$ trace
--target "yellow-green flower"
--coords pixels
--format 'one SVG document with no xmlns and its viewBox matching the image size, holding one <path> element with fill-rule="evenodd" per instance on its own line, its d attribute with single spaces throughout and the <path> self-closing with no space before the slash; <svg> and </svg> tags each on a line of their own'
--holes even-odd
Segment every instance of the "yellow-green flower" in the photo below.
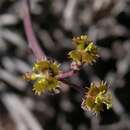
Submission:
<svg viewBox="0 0 130 130">
<path fill-rule="evenodd" d="M 36 94 L 40 95 L 45 92 L 55 92 L 55 90 L 59 89 L 60 83 L 60 81 L 58 81 L 57 76 L 58 75 L 60 71 L 59 67 L 61 66 L 55 62 L 54 62 L 47 60 L 40 60 L 42 61 L 37 61 L 33 66 L 32 72 L 26 73 L 24 76 L 25 79 L 28 80 L 34 80 L 33 90 L 35 93 Z"/>
<path fill-rule="evenodd" d="M 93 62 L 95 62 L 98 56 L 98 49 L 95 44 L 91 41 L 90 40 L 87 35 L 82 35 L 79 37 L 73 38 L 73 42 L 76 47 L 75 49 L 70 52 L 68 53 L 70 54 L 68 54 L 70 58 L 74 61 L 78 63 L 82 63 L 83 65 L 83 63 L 90 64 Z"/>
<path fill-rule="evenodd" d="M 34 94 L 40 95 L 45 92 L 54 92 L 59 89 L 60 83 L 56 78 L 49 76 L 51 77 L 46 77 L 38 79 L 38 80 L 34 83 L 33 88 L 32 90 L 36 93 Z"/>
<path fill-rule="evenodd" d="M 55 76 L 56 75 L 58 75 L 59 71 L 59 69 L 60 65 L 55 62 L 54 62 L 47 60 L 43 60 L 36 62 L 33 66 L 33 72 L 40 73 L 44 73 L 48 72 Z"/>
<path fill-rule="evenodd" d="M 86 89 L 87 89 L 85 93 L 85 95 L 83 99 L 81 107 L 85 110 L 88 110 L 92 112 L 97 114 L 101 112 L 102 110 L 103 112 L 103 106 L 106 105 L 107 109 L 113 108 L 112 107 L 112 96 L 110 92 L 109 90 L 108 92 L 108 88 L 106 83 L 102 81 L 98 82 L 97 84 L 97 82 L 91 83 L 90 88 L 87 87 Z"/>
</svg>

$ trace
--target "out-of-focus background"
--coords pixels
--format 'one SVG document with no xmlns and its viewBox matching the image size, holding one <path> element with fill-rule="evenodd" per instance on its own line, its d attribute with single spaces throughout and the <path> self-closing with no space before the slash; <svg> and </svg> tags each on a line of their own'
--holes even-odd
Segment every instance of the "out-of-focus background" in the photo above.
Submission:
<svg viewBox="0 0 130 130">
<path fill-rule="evenodd" d="M 93 116 L 90 112 L 86 112 L 82 110 L 80 105 L 82 100 L 82 95 L 70 86 L 63 89 L 62 92 L 56 95 L 51 95 L 47 94 L 40 96 L 35 96 L 32 91 L 32 83 L 22 80 L 22 75 L 26 72 L 31 70 L 32 64 L 35 60 L 33 55 L 28 46 L 20 13 L 21 9 L 21 0 L 0 0 L 0 130 L 130 130 L 130 0 L 30 0 L 31 8 L 31 16 L 34 30 L 41 47 L 46 53 L 50 57 L 55 59 L 62 64 L 62 68 L 66 71 L 69 67 L 69 61 L 67 58 L 67 54 L 73 47 L 71 40 L 73 36 L 78 36 L 82 34 L 88 34 L 91 38 L 101 49 L 100 54 L 101 58 L 98 59 L 96 63 L 91 66 L 86 66 L 80 71 L 78 75 L 68 80 L 71 82 L 80 85 L 84 87 L 90 84 L 91 81 L 98 80 L 106 80 L 110 85 L 110 89 L 113 95 L 113 106 L 112 110 L 102 112 L 99 117 Z"/>
</svg>

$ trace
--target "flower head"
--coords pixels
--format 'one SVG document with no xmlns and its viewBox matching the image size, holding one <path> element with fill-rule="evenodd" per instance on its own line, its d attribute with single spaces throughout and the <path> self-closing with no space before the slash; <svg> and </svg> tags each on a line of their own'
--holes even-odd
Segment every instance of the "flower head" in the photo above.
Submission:
<svg viewBox="0 0 130 130">
<path fill-rule="evenodd" d="M 73 42 L 76 47 L 75 50 L 73 50 L 68 54 L 71 59 L 76 62 L 80 63 L 84 64 L 82 63 L 90 64 L 96 60 L 98 56 L 98 49 L 94 43 L 89 39 L 87 35 L 82 35 L 79 37 L 73 38 Z"/>
<path fill-rule="evenodd" d="M 33 65 L 33 69 L 32 72 L 29 73 L 29 72 L 24 75 L 24 78 L 27 80 L 35 80 L 35 82 L 33 86 L 33 90 L 35 93 L 36 94 L 41 95 L 41 93 L 48 92 L 55 92 L 58 88 L 59 90 L 60 82 L 59 80 L 58 82 L 57 75 L 58 75 L 60 71 L 59 67 L 60 65 L 55 62 L 54 62 L 47 60 L 40 60 L 42 61 L 38 61 Z"/>
<path fill-rule="evenodd" d="M 60 65 L 55 62 L 54 62 L 47 60 L 43 60 L 36 62 L 33 66 L 33 71 L 37 73 L 45 73 L 43 74 L 48 73 L 49 73 L 55 76 L 58 75 L 59 71 L 59 67 Z"/>
<path fill-rule="evenodd" d="M 107 109 L 110 109 L 112 106 L 112 96 L 110 92 L 109 90 L 108 92 L 108 88 L 106 83 L 102 81 L 97 83 L 96 82 L 92 83 L 91 82 L 90 88 L 87 88 L 87 92 L 86 90 L 85 95 L 82 102 L 82 105 L 81 105 L 84 110 L 88 110 L 95 113 L 100 113 L 100 111 L 103 111 L 103 106 L 106 105 Z"/>
<path fill-rule="evenodd" d="M 36 93 L 34 94 L 41 95 L 41 93 L 48 92 L 54 92 L 59 89 L 59 82 L 56 78 L 52 77 L 42 77 L 44 78 L 36 79 L 38 80 L 34 83 L 33 88 L 32 90 Z"/>
</svg>

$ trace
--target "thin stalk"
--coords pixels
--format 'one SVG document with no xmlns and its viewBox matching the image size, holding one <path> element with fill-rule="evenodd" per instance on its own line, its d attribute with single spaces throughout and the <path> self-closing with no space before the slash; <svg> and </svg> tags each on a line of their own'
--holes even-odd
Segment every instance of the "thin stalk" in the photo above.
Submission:
<svg viewBox="0 0 130 130">
<path fill-rule="evenodd" d="M 76 73 L 76 71 L 72 70 L 71 70 L 64 72 L 60 73 L 57 77 L 59 78 L 57 79 L 62 79 L 71 77 L 75 75 Z"/>
<path fill-rule="evenodd" d="M 32 28 L 31 18 L 30 15 L 29 4 L 29 0 L 22 0 L 22 6 L 21 13 L 23 18 L 23 22 L 25 31 L 29 46 L 32 50 L 37 60 L 45 59 L 46 57 L 44 53 L 39 45 L 36 37 Z"/>
<path fill-rule="evenodd" d="M 64 78 L 68 78 L 73 76 L 78 73 L 77 72 L 79 71 L 82 65 L 79 65 L 79 64 L 73 64 L 73 66 L 72 66 L 72 64 L 70 65 L 70 70 L 62 72 L 58 76 L 59 79 L 64 79 Z M 76 69 L 73 69 L 73 68 L 76 68 Z M 73 68 L 72 67 L 73 67 Z M 76 70 L 77 69 L 77 70 Z"/>
</svg>

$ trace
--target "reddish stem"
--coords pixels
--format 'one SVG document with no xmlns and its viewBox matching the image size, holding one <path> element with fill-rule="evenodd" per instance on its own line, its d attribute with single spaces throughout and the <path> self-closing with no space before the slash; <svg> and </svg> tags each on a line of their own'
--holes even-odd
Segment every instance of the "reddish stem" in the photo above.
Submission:
<svg viewBox="0 0 130 130">
<path fill-rule="evenodd" d="M 32 50 L 34 54 L 35 55 L 37 60 L 45 59 L 46 57 L 44 53 L 40 47 L 33 31 L 32 26 L 30 15 L 29 6 L 29 0 L 22 0 L 22 6 L 21 13 L 23 17 L 23 19 L 24 27 L 27 38 L 29 45 L 29 46 Z"/>
<path fill-rule="evenodd" d="M 57 79 L 62 79 L 71 77 L 76 74 L 76 71 L 72 70 L 64 72 L 60 73 L 57 77 L 59 78 Z"/>
<path fill-rule="evenodd" d="M 65 72 L 61 72 L 57 77 L 60 79 L 68 78 L 73 76 L 80 70 L 81 64 L 78 64 L 74 62 L 72 63 L 71 63 L 70 67 L 71 69 L 70 70 Z"/>
</svg>

